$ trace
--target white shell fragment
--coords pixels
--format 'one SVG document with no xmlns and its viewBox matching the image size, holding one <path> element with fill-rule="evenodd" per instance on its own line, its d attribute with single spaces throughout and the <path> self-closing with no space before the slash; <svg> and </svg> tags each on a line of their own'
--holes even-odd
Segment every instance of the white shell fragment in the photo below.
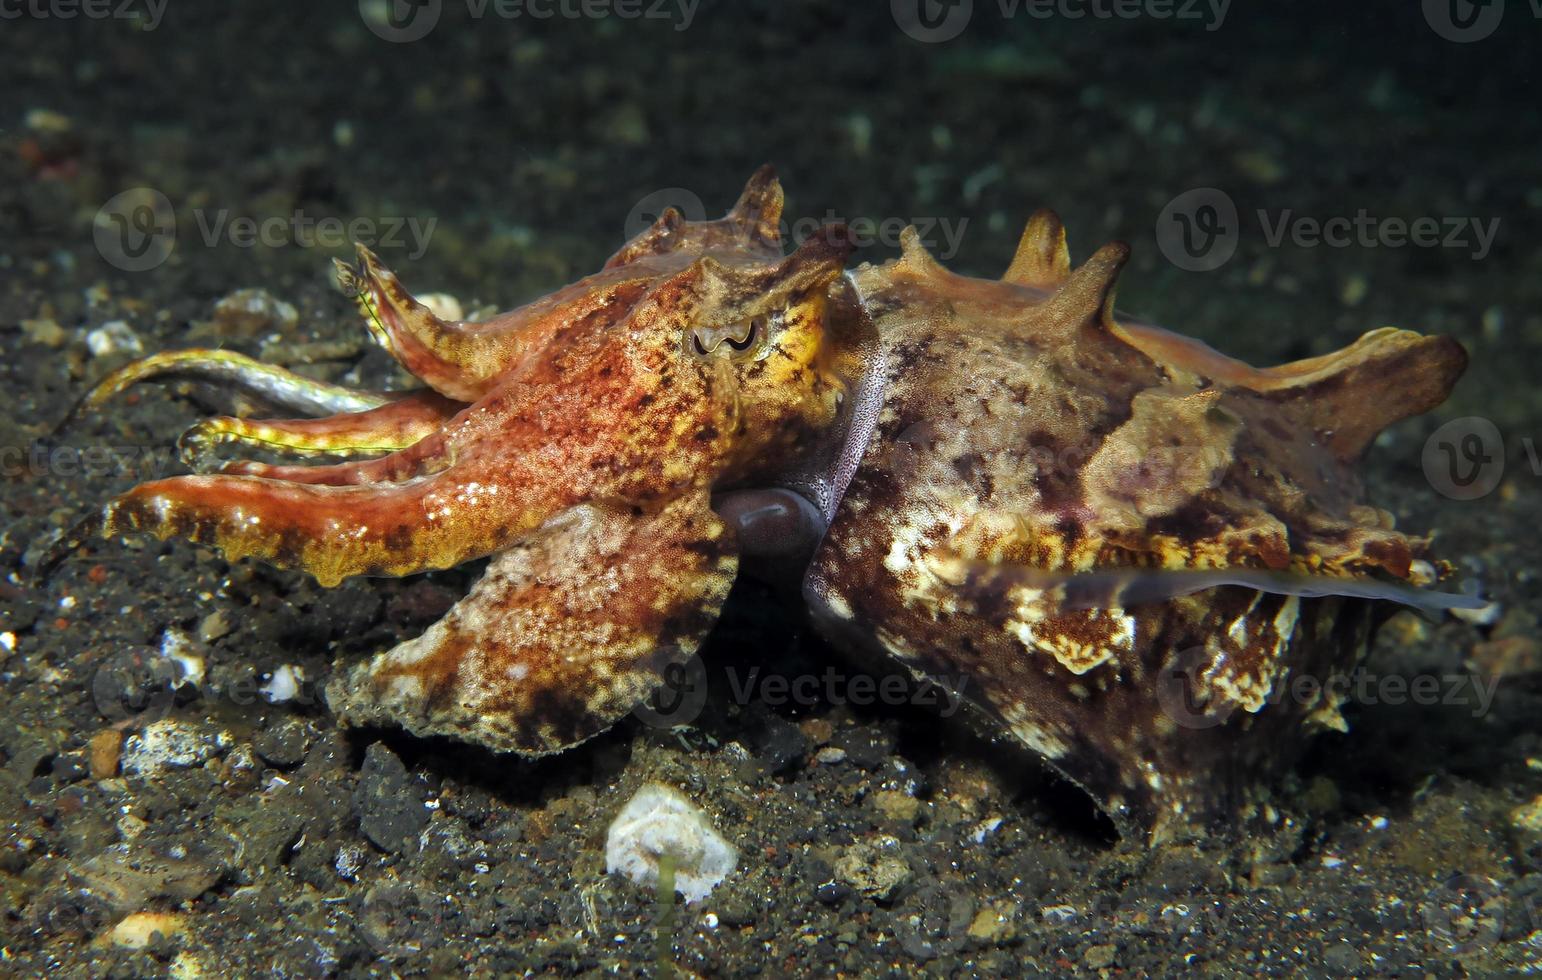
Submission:
<svg viewBox="0 0 1542 980">
<path fill-rule="evenodd" d="M 690 905 L 702 900 L 737 867 L 737 850 L 710 825 L 702 811 L 674 789 L 652 782 L 642 787 L 620 812 L 608 829 L 606 848 L 606 872 L 623 874 L 640 886 L 654 887 L 658 883 L 660 859 L 665 853 L 673 854 L 675 862 L 675 889 Z"/>
</svg>

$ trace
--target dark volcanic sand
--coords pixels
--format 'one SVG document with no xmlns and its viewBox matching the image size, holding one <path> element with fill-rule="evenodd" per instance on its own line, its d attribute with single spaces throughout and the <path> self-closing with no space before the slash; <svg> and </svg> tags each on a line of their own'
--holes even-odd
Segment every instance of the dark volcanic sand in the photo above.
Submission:
<svg viewBox="0 0 1542 980">
<path fill-rule="evenodd" d="M 390 44 L 369 31 L 354 4 L 173 3 L 161 12 L 130 0 L 141 19 L 66 17 L 63 3 L 0 7 L 0 328 L 6 525 L 0 543 L 0 902 L 0 974 L 69 976 L 658 973 L 655 897 L 603 870 L 604 827 L 640 784 L 654 779 L 685 790 L 741 848 L 740 870 L 700 905 L 675 910 L 672 960 L 703 975 L 1123 973 L 1484 975 L 1542 964 L 1542 813 L 1524 808 L 1542 793 L 1535 558 L 1540 407 L 1533 375 L 1542 349 L 1539 130 L 1529 63 L 1539 24 L 1513 1 L 1495 35 L 1468 45 L 1444 40 L 1415 3 L 1232 8 L 1215 31 L 1203 19 L 1012 17 L 985 0 L 956 40 L 922 44 L 900 30 L 885 3 L 712 3 L 652 7 L 668 18 L 473 18 L 455 1 L 422 41 Z M 348 251 L 295 233 L 293 216 L 374 219 L 371 240 L 414 218 L 380 253 L 415 290 L 452 292 L 468 308 L 514 305 L 593 270 L 625 236 L 638 203 L 693 194 L 715 215 L 761 162 L 776 162 L 789 193 L 788 216 L 931 222 L 935 250 L 957 270 L 997 275 L 1033 207 L 1059 210 L 1078 259 L 1113 237 L 1135 246 L 1120 305 L 1262 364 L 1328 351 L 1383 323 L 1457 336 L 1473 364 L 1449 405 L 1390 431 L 1366 462 L 1370 496 L 1407 527 L 1437 529 L 1438 550 L 1501 604 L 1491 623 L 1394 619 L 1367 663 L 1376 685 L 1346 706 L 1351 732 L 1325 737 L 1277 794 L 1274 830 L 1147 853 L 1120 846 L 1082 798 L 1021 755 L 917 707 L 736 703 L 724 676 L 756 666 L 790 676 L 848 668 L 765 589 L 746 583 L 703 658 L 715 687 L 694 726 L 669 732 L 630 719 L 590 745 L 534 765 L 394 732 L 342 732 L 316 697 L 336 658 L 361 657 L 421 630 L 466 588 L 476 570 L 322 590 L 305 577 L 221 559 L 189 544 L 101 543 L 35 588 L 22 567 L 29 549 L 144 472 L 117 463 L 161 465 L 181 426 L 228 403 L 214 391 L 144 388 L 76 427 L 53 456 L 30 453 L 88 382 L 125 359 L 124 328 L 148 351 L 217 343 L 369 387 L 402 383 L 330 282 L 329 258 Z M 1154 229 L 1168 201 L 1199 186 L 1225 190 L 1241 213 L 1237 254 L 1213 272 L 1184 271 L 1165 259 Z M 1508 449 L 1498 489 L 1474 501 L 1449 500 L 1423 477 L 1425 441 L 1444 421 L 1490 418 Z M 92 234 L 99 207 L 136 186 L 162 192 L 177 214 L 173 251 L 141 272 Z M 1460 221 L 1455 247 L 1269 240 L 1280 217 L 1351 218 Z M 176 767 L 112 773 L 115 740 L 159 721 L 182 741 Z M 212 317 L 218 299 L 256 287 L 297 308 L 297 325 Z M 1443 695 L 1476 664 L 1503 676 L 1487 711 Z M 177 913 L 143 950 L 114 942 L 117 923 L 133 912 Z M 162 647 L 202 660 L 202 682 L 167 694 Z M 1413 704 L 1388 679 L 1435 675 L 1441 695 Z M 295 696 L 272 705 L 255 691 L 276 673 L 303 677 Z M 240 245 L 237 218 L 279 220 L 267 242 Z M 1467 222 L 1499 220 L 1486 252 Z"/>
</svg>

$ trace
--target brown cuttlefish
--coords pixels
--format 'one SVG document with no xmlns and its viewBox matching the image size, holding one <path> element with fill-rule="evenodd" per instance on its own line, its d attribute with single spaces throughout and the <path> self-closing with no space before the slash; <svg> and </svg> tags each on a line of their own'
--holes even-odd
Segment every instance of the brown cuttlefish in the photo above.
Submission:
<svg viewBox="0 0 1542 980">
<path fill-rule="evenodd" d="M 591 738 L 651 695 L 667 666 L 688 658 L 712 626 L 744 553 L 793 555 L 810 616 L 837 646 L 892 658 L 919 682 L 940 684 L 977 710 L 974 715 L 1083 787 L 1124 832 L 1152 841 L 1201 830 L 1249 805 L 1314 730 L 1344 727 L 1336 692 L 1394 601 L 1438 610 L 1474 600 L 1422 588 L 1439 578 L 1425 539 L 1396 532 L 1389 514 L 1364 504 L 1353 466 L 1381 428 L 1442 402 L 1466 363 L 1455 341 L 1384 328 L 1333 354 L 1262 370 L 1113 311 L 1113 286 L 1129 250 L 1110 244 L 1073 271 L 1060 223 L 1046 211 L 1034 215 L 1002 280 L 971 279 L 945 271 L 907 230 L 900 259 L 843 273 L 846 240 L 833 230 L 782 256 L 782 188 L 764 167 L 723 220 L 689 223 L 670 210 L 592 276 L 487 322 L 444 322 L 419 303 L 367 252 L 341 275 L 375 336 L 427 388 L 386 396 L 326 385 L 223 351 L 184 351 L 147 357 L 105 379 L 83 402 L 90 407 L 143 378 L 175 374 L 232 382 L 292 410 L 329 417 L 293 421 L 207 420 L 182 438 L 189 460 L 203 464 L 218 443 L 369 458 L 318 466 L 224 462 L 216 473 L 148 482 L 113 500 L 81 530 L 180 536 L 311 573 L 325 585 L 359 574 L 403 575 L 494 556 L 476 588 L 424 635 L 339 672 L 327 690 L 331 707 L 350 722 L 383 722 L 534 756 Z M 61 542 L 56 558 L 84 540 L 78 532 Z"/>
</svg>

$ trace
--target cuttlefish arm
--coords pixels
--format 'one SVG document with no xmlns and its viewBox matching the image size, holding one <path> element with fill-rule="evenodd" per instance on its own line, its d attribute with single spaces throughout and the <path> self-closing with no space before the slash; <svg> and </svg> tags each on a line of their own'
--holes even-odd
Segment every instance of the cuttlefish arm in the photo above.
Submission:
<svg viewBox="0 0 1542 980">
<path fill-rule="evenodd" d="M 350 724 L 397 724 L 418 735 L 446 735 L 533 757 L 555 752 L 599 734 L 650 695 L 668 666 L 688 659 L 714 624 L 739 567 L 735 539 L 701 494 L 671 500 L 652 512 L 590 504 L 573 507 L 492 560 L 479 584 L 427 632 L 348 670 L 326 689 L 330 707 Z"/>
<path fill-rule="evenodd" d="M 145 381 L 184 379 L 208 383 L 252 396 L 277 407 L 315 417 L 292 419 L 250 419 L 225 416 L 203 420 L 185 431 L 178 441 L 180 455 L 191 468 L 202 471 L 213 467 L 215 447 L 232 444 L 297 456 L 325 454 L 346 457 L 393 452 L 413 445 L 437 431 L 466 405 L 427 389 L 407 392 L 375 392 L 358 390 L 311 378 L 279 366 L 263 363 L 239 352 L 217 349 L 191 349 L 154 354 L 130 363 L 107 375 L 79 400 L 56 429 L 57 436 L 84 413 L 101 409 L 110 399 Z"/>
</svg>

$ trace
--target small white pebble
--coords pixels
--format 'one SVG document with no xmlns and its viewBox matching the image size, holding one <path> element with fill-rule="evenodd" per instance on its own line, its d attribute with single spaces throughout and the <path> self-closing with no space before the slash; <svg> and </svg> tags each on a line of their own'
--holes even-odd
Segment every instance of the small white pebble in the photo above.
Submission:
<svg viewBox="0 0 1542 980">
<path fill-rule="evenodd" d="M 609 827 L 606 844 L 606 871 L 624 875 L 641 887 L 657 886 L 660 860 L 667 853 L 675 860 L 675 889 L 690 905 L 702 900 L 736 868 L 738 851 L 710 825 L 702 811 L 676 790 L 655 782 L 643 786 L 621 811 Z"/>
<path fill-rule="evenodd" d="M 1343 859 L 1332 855 L 1324 855 L 1321 861 L 1323 867 L 1331 869 L 1340 867 L 1345 863 Z"/>
<path fill-rule="evenodd" d="M 185 632 L 175 628 L 168 628 L 162 635 L 159 647 L 160 655 L 175 664 L 178 670 L 178 677 L 173 683 L 174 688 L 190 684 L 197 686 L 203 682 L 205 675 L 205 660 L 197 654 L 198 647 Z"/>
<path fill-rule="evenodd" d="M 143 352 L 143 343 L 126 321 L 113 319 L 88 333 L 86 339 L 87 346 L 94 357 L 101 357 L 117 353 L 138 354 Z"/>
<path fill-rule="evenodd" d="M 1004 821 L 1000 816 L 986 819 L 977 824 L 971 834 L 970 839 L 977 844 L 982 843 L 996 831 Z"/>
<path fill-rule="evenodd" d="M 125 774 L 152 775 L 167 769 L 190 769 L 225 751 L 233 743 L 229 732 L 212 730 L 170 719 L 164 719 L 149 724 L 138 733 L 128 736 L 123 745 L 121 768 Z"/>
<path fill-rule="evenodd" d="M 714 913 L 707 913 L 703 918 L 702 922 L 705 927 L 710 930 L 715 930 L 719 924 L 719 917 Z"/>
<path fill-rule="evenodd" d="M 440 292 L 422 294 L 415 297 L 422 305 L 426 307 L 436 316 L 444 320 L 453 321 L 465 320 L 465 316 L 461 302 L 454 295 Z"/>
<path fill-rule="evenodd" d="M 259 693 L 269 704 L 282 704 L 294 699 L 299 692 L 304 676 L 303 668 L 293 665 L 285 664 L 274 671 L 267 683 L 258 688 Z"/>
<path fill-rule="evenodd" d="M 1389 823 L 1386 817 L 1377 815 L 1370 820 L 1369 824 L 1372 829 L 1379 830 L 1385 829 Z"/>
<path fill-rule="evenodd" d="M 58 608 L 66 610 L 74 609 L 77 604 L 77 599 L 72 595 L 67 595 L 62 597 L 58 601 Z"/>
<path fill-rule="evenodd" d="M 15 651 L 17 642 L 14 632 L 6 631 L 0 634 L 0 648 L 8 653 Z"/>
</svg>

